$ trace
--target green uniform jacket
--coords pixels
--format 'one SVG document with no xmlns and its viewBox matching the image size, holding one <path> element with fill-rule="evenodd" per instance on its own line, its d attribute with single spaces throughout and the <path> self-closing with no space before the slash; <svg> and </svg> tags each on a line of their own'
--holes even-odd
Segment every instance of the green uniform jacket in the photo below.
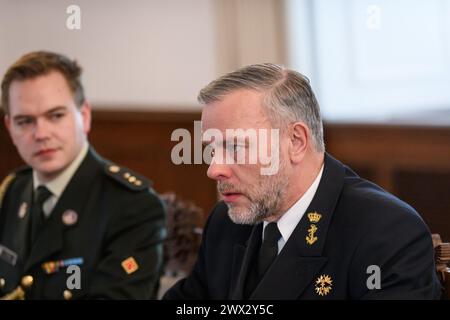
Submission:
<svg viewBox="0 0 450 320">
<path fill-rule="evenodd" d="M 0 297 L 16 289 L 25 276 L 32 276 L 32 284 L 26 291 L 25 299 L 77 299 L 82 298 L 95 299 L 99 298 L 114 299 L 147 299 L 155 297 L 162 260 L 162 242 L 165 235 L 165 212 L 161 201 L 150 188 L 147 180 L 126 169 L 110 163 L 97 155 L 91 148 L 61 196 L 34 243 L 30 244 L 29 234 L 33 187 L 32 170 L 28 168 L 22 169 L 7 178 L 0 193 L 0 288 Z"/>
</svg>

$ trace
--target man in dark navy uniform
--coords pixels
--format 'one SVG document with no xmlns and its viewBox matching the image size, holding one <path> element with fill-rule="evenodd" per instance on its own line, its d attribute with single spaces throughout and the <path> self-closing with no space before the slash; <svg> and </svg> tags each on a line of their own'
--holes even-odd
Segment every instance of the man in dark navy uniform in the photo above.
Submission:
<svg viewBox="0 0 450 320">
<path fill-rule="evenodd" d="M 17 170 L 5 179 L 0 188 L 0 297 L 19 299 L 75 299 L 79 298 L 142 299 L 154 298 L 162 260 L 162 240 L 164 236 L 165 213 L 160 199 L 150 187 L 148 179 L 100 157 L 88 143 L 87 138 L 91 123 L 91 108 L 85 98 L 80 78 L 81 70 L 77 63 L 62 55 L 49 52 L 33 52 L 22 57 L 7 71 L 2 82 L 2 104 L 7 129 L 19 153 L 28 166 Z"/>
<path fill-rule="evenodd" d="M 325 152 L 322 123 L 318 104 L 307 79 L 297 72 L 272 64 L 262 64 L 245 67 L 215 80 L 199 93 L 199 102 L 205 105 L 202 114 L 203 141 L 212 149 L 212 158 L 207 175 L 218 182 L 218 190 L 224 199 L 212 211 L 204 231 L 201 248 L 193 272 L 185 279 L 180 281 L 165 294 L 165 299 L 420 299 L 432 299 L 440 297 L 440 285 L 436 276 L 432 240 L 429 230 L 417 212 L 407 204 L 372 183 L 360 178 L 349 168 Z M 274 161 L 269 161 L 261 155 L 272 155 Z M 252 153 L 258 155 L 252 164 Z"/>
</svg>

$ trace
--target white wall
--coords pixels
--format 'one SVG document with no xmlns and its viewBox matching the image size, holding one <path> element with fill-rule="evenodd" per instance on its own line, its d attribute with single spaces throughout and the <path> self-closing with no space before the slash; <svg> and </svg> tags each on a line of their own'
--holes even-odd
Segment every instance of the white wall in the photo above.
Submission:
<svg viewBox="0 0 450 320">
<path fill-rule="evenodd" d="M 94 105 L 105 105 L 120 108 L 132 105 L 133 108 L 162 106 L 168 109 L 178 108 L 188 109 L 197 108 L 196 97 L 199 89 L 217 76 L 218 65 L 216 44 L 215 9 L 211 0 L 134 0 L 128 1 L 94 0 L 54 0 L 20 1 L 0 0 L 0 73 L 2 77 L 6 68 L 26 52 L 43 49 L 60 52 L 78 60 L 84 69 L 84 82 L 89 98 Z M 81 30 L 69 30 L 66 26 L 67 13 L 66 9 L 71 3 L 81 7 Z"/>
</svg>

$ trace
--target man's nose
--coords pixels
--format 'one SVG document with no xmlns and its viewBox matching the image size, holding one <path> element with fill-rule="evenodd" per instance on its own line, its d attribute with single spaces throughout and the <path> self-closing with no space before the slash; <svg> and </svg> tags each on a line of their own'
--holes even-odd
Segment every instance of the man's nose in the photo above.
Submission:
<svg viewBox="0 0 450 320">
<path fill-rule="evenodd" d="M 35 141 L 36 140 L 44 140 L 48 138 L 49 136 L 49 131 L 48 124 L 44 121 L 41 119 L 37 119 L 35 123 L 34 134 Z"/>
<path fill-rule="evenodd" d="M 213 158 L 211 163 L 207 171 L 207 176 L 212 179 L 218 181 L 224 180 L 230 178 L 232 174 L 232 171 L 230 167 L 230 164 L 222 163 L 217 163 L 215 159 Z"/>
</svg>

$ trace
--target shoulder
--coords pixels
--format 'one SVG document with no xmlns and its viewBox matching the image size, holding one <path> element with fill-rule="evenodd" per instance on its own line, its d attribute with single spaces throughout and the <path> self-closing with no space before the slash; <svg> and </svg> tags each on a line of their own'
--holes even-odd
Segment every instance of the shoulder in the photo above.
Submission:
<svg viewBox="0 0 450 320">
<path fill-rule="evenodd" d="M 23 179 L 27 179 L 31 177 L 32 170 L 31 168 L 27 166 L 23 166 L 8 174 L 2 181 L 0 185 L 0 201 L 4 196 L 7 190 L 17 181 Z"/>
<path fill-rule="evenodd" d="M 345 182 L 338 205 L 339 210 L 341 214 L 348 216 L 348 220 L 360 226 L 366 225 L 369 229 L 384 228 L 395 225 L 398 228 L 416 229 L 417 230 L 427 231 L 427 227 L 420 215 L 415 209 L 405 202 L 373 183 L 357 176 L 350 176 Z"/>
<path fill-rule="evenodd" d="M 101 156 L 91 148 L 82 165 L 88 171 L 82 174 L 96 182 L 93 188 L 97 188 L 103 194 L 102 198 L 107 199 L 108 210 L 125 212 L 132 214 L 144 211 L 160 211 L 162 206 L 161 200 L 157 194 L 151 187 L 151 182 L 144 176 L 126 167 L 113 162 Z M 92 179 L 92 174 L 99 178 Z"/>
<path fill-rule="evenodd" d="M 157 219 L 165 217 L 165 210 L 164 205 L 160 197 L 151 187 L 151 182 L 145 177 L 128 168 L 119 165 L 109 161 L 102 162 L 102 173 L 104 177 L 103 191 L 107 199 L 107 204 L 113 217 L 119 221 L 116 225 L 128 226 L 142 223 L 150 218 Z"/>
<path fill-rule="evenodd" d="M 151 186 L 151 182 L 145 177 L 135 172 L 128 168 L 119 165 L 109 161 L 106 161 L 102 164 L 103 168 L 103 173 L 112 181 L 119 186 L 128 190 L 136 192 L 148 190 Z"/>
<path fill-rule="evenodd" d="M 123 208 L 122 212 L 126 211 L 128 217 L 143 214 L 147 216 L 150 211 L 152 215 L 159 214 L 164 215 L 165 210 L 164 205 L 159 195 L 151 188 L 151 181 L 142 175 L 130 169 L 108 161 L 103 164 L 103 173 L 108 184 L 107 191 L 110 204 L 111 205 L 116 207 L 116 209 Z"/>
</svg>

